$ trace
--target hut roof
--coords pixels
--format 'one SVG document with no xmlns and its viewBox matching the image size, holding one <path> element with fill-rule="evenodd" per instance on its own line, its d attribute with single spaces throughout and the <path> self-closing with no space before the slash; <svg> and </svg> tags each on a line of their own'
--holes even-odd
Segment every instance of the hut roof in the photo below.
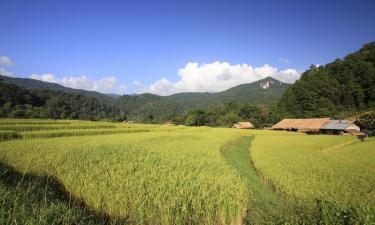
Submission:
<svg viewBox="0 0 375 225">
<path fill-rule="evenodd" d="M 274 129 L 294 129 L 310 131 L 317 131 L 331 119 L 329 118 L 312 118 L 308 119 L 284 119 L 278 123 L 271 127 Z"/>
<path fill-rule="evenodd" d="M 239 122 L 234 124 L 233 123 L 233 127 L 241 129 L 250 129 L 255 127 L 249 122 Z"/>
<path fill-rule="evenodd" d="M 354 123 L 353 121 L 347 120 L 331 120 L 321 127 L 321 129 L 330 130 L 344 130 Z"/>
</svg>

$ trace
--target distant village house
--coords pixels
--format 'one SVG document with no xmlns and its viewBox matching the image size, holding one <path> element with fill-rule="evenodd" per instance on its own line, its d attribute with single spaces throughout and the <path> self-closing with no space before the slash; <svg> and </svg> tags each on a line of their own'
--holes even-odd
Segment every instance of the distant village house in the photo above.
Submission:
<svg viewBox="0 0 375 225">
<path fill-rule="evenodd" d="M 234 124 L 233 125 L 232 127 L 234 128 L 241 129 L 252 129 L 255 127 L 249 122 L 239 122 Z"/>
</svg>

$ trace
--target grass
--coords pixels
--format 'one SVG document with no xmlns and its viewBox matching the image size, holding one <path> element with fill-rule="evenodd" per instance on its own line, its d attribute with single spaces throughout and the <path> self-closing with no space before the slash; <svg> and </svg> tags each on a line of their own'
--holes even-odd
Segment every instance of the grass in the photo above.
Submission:
<svg viewBox="0 0 375 225">
<path fill-rule="evenodd" d="M 117 128 L 113 125 L 109 124 L 74 124 L 68 125 L 64 124 L 58 125 L 48 125 L 50 124 L 37 125 L 33 124 L 29 125 L 16 124 L 18 125 L 0 125 L 0 130 L 11 130 L 19 132 L 41 131 L 51 130 L 55 130 L 78 129 L 108 129 Z"/>
<path fill-rule="evenodd" d="M 357 142 L 353 137 L 333 136 L 312 136 L 295 133 L 267 131 L 251 131 L 221 128 L 149 125 L 72 121 L 14 120 L 0 120 L 0 126 L 29 130 L 17 133 L 23 139 L 0 141 L 0 169 L 14 175 L 0 176 L 1 209 L 4 224 L 117 224 L 267 224 L 375 224 L 374 200 L 375 177 L 374 138 L 364 142 Z M 40 129 L 49 126 L 59 129 Z M 110 126 L 104 129 L 99 126 Z"/>
<path fill-rule="evenodd" d="M 252 193 L 252 197 L 250 201 L 246 219 L 248 223 L 255 224 L 264 224 L 266 220 L 271 224 L 279 223 L 282 218 L 280 218 L 282 212 L 281 207 L 282 203 L 278 196 L 266 185 L 262 181 L 258 176 L 251 162 L 249 149 L 254 138 L 253 136 L 245 136 L 232 142 L 230 142 L 223 146 L 222 153 L 228 164 L 234 168 Z"/>
<path fill-rule="evenodd" d="M 259 135 L 254 139 L 252 151 L 252 158 L 255 166 L 262 174 L 266 182 L 276 188 L 277 192 L 281 193 L 290 199 L 297 201 L 306 206 L 316 207 L 312 210 L 329 210 L 332 217 L 332 224 L 342 219 L 342 213 L 352 213 L 350 220 L 354 218 L 360 224 L 371 224 L 369 221 L 375 222 L 375 171 L 375 138 L 370 138 L 364 142 L 360 142 L 351 136 L 337 136 L 319 135 L 313 136 L 288 133 L 282 133 L 279 135 Z M 333 216 L 335 214 L 339 215 L 337 217 Z"/>
<path fill-rule="evenodd" d="M 79 201 L 73 198 L 64 190 L 62 186 L 51 177 L 40 177 L 29 174 L 21 174 L 10 167 L 0 163 L 0 224 L 41 224 L 45 225 L 58 224 L 64 224 L 68 225 L 73 224 L 125 224 L 121 220 L 114 218 L 112 219 L 105 215 L 98 214 L 88 209 Z"/>
<path fill-rule="evenodd" d="M 88 129 L 74 130 L 69 129 L 65 130 L 49 131 L 25 132 L 21 133 L 20 136 L 24 139 L 28 139 L 49 138 L 62 137 L 79 136 L 102 135 L 113 134 L 134 133 L 148 132 L 151 130 L 145 129 L 94 129 L 90 130 Z"/>
<path fill-rule="evenodd" d="M 239 136 L 228 129 L 196 132 L 197 128 L 178 132 L 167 131 L 118 135 L 89 137 L 69 137 L 50 140 L 42 139 L 11 141 L 2 143 L 0 155 L 7 164 L 24 173 L 30 173 L 40 176 L 52 176 L 65 185 L 66 189 L 77 198 L 83 199 L 88 206 L 98 212 L 104 212 L 113 217 L 123 218 L 132 223 L 173 224 L 214 224 L 218 223 L 227 224 L 239 224 L 244 218 L 250 193 L 240 178 L 221 156 L 218 150 L 224 143 Z"/>
<path fill-rule="evenodd" d="M 0 130 L 0 141 L 4 141 L 8 140 L 21 138 L 21 136 L 18 132 L 11 130 Z"/>
</svg>

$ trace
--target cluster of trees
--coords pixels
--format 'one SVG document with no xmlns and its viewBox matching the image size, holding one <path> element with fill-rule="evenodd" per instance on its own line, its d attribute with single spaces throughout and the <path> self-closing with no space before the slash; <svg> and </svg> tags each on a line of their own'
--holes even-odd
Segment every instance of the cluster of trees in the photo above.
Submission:
<svg viewBox="0 0 375 225">
<path fill-rule="evenodd" d="M 76 119 L 87 120 L 110 119 L 121 120 L 123 116 L 115 105 L 104 102 L 92 97 L 88 97 L 80 94 L 75 94 L 58 91 L 40 90 L 28 90 L 15 85 L 3 82 L 0 79 L 0 117 L 23 118 L 39 118 L 62 119 Z"/>
<path fill-rule="evenodd" d="M 283 118 L 283 114 L 276 105 L 264 106 L 250 104 L 246 103 L 232 102 L 228 102 L 221 105 L 209 107 L 208 109 L 196 109 L 190 110 L 184 118 L 183 123 L 187 125 L 196 126 L 216 126 L 229 127 L 236 123 L 240 121 L 250 121 L 254 126 L 258 128 L 271 126 Z M 176 121 L 180 123 L 182 121 Z"/>
<path fill-rule="evenodd" d="M 348 115 L 352 115 L 359 111 L 364 111 L 375 107 L 375 42 L 365 45 L 359 51 L 349 55 L 342 59 L 338 59 L 331 63 L 324 66 L 311 66 L 310 69 L 303 73 L 300 79 L 287 89 L 279 103 L 279 107 L 290 116 L 302 118 L 305 117 L 337 117 L 341 114 Z"/>
<path fill-rule="evenodd" d="M 375 134 L 375 111 L 370 111 L 366 112 L 363 112 L 357 115 L 356 118 L 357 124 L 361 126 L 361 128 L 369 134 L 369 135 L 374 136 Z"/>
</svg>

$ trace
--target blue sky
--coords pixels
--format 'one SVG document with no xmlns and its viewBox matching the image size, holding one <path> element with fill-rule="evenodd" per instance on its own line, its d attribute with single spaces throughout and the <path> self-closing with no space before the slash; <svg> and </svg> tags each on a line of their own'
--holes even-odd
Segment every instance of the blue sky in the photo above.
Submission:
<svg viewBox="0 0 375 225">
<path fill-rule="evenodd" d="M 261 1 L 155 1 L 36 1 L 0 0 L 0 72 L 19 77 L 30 77 L 59 83 L 69 86 L 104 92 L 129 93 L 140 92 L 151 92 L 165 95 L 182 91 L 219 91 L 241 83 L 250 82 L 269 75 L 291 83 L 306 69 L 312 64 L 325 64 L 358 49 L 364 44 L 375 40 L 375 1 L 356 0 L 350 1 L 273 1 L 269 0 Z"/>
</svg>

